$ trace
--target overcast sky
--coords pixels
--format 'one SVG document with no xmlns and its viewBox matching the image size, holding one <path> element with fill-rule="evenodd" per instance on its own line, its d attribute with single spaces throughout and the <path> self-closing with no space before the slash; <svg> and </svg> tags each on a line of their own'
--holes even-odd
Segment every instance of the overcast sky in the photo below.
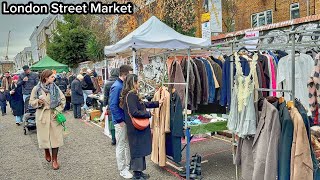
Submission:
<svg viewBox="0 0 320 180">
<path fill-rule="evenodd" d="M 9 59 L 13 59 L 16 54 L 20 52 L 26 47 L 31 45 L 29 39 L 33 31 L 37 25 L 39 25 L 42 19 L 48 15 L 2 15 L 0 9 L 0 60 L 5 56 L 8 33 L 9 30 L 11 30 L 11 34 L 9 48 L 9 54 L 8 52 Z M 23 0 L 7 0 L 8 4 L 15 3 L 23 3 L 25 4 L 29 1 Z M 41 3 L 46 3 L 48 4 L 54 0 L 38 0 L 32 2 Z M 1 9 L 1 2 L 0 7 Z"/>
</svg>

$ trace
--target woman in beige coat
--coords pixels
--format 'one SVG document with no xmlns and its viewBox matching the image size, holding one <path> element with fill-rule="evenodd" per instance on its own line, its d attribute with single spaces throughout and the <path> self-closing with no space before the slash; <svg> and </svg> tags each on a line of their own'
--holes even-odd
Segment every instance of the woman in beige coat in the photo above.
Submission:
<svg viewBox="0 0 320 180">
<path fill-rule="evenodd" d="M 57 123 L 55 119 L 57 112 L 61 112 L 64 108 L 66 101 L 65 96 L 54 82 L 55 78 L 53 72 L 50 70 L 44 70 L 41 74 L 39 84 L 34 87 L 32 91 L 29 103 L 33 107 L 37 109 L 36 114 L 37 135 L 38 139 L 39 147 L 40 148 L 45 150 L 45 158 L 49 163 L 52 159 L 52 165 L 54 170 L 59 169 L 59 165 L 57 161 L 58 148 L 63 145 L 63 127 Z M 50 153 L 50 147 L 52 150 L 52 158 Z"/>
</svg>

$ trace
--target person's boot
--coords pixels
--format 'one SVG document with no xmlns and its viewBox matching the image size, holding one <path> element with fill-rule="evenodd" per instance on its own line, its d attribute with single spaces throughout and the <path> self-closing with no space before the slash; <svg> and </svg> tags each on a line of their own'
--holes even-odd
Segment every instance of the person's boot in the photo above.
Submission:
<svg viewBox="0 0 320 180">
<path fill-rule="evenodd" d="M 59 169 L 59 165 L 57 159 L 58 152 L 58 148 L 52 148 L 52 166 L 54 170 L 58 170 Z"/>
<path fill-rule="evenodd" d="M 45 158 L 47 162 L 51 162 L 51 157 L 50 150 L 49 149 L 45 149 Z"/>
</svg>

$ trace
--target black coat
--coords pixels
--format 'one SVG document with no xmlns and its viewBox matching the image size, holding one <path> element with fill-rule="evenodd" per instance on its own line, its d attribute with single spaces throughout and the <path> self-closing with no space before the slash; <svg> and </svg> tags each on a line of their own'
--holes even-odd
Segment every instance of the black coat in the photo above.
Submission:
<svg viewBox="0 0 320 180">
<path fill-rule="evenodd" d="M 138 118 L 151 118 L 151 113 L 146 110 L 146 108 L 155 108 L 159 107 L 159 103 L 157 102 L 140 102 L 138 97 L 137 95 L 133 93 L 129 93 L 128 98 L 128 103 L 127 103 L 125 98 L 124 102 L 125 122 L 127 126 L 127 132 L 129 143 L 131 158 L 139 158 L 147 156 L 151 154 L 152 148 L 152 140 L 150 126 L 143 130 L 139 130 L 134 127 L 132 123 L 131 119 L 128 113 L 128 110 L 127 105 L 132 116 Z"/>
<path fill-rule="evenodd" d="M 74 104 L 84 104 L 84 101 L 83 92 L 80 80 L 76 78 L 76 80 L 75 78 L 71 84 L 71 103 Z"/>
<path fill-rule="evenodd" d="M 166 153 L 167 155 L 172 157 L 175 162 L 180 162 L 182 157 L 181 148 L 181 139 L 184 135 L 183 128 L 183 121 L 182 106 L 180 98 L 176 91 L 175 92 L 171 94 L 170 105 L 170 133 L 166 133 Z"/>
<path fill-rule="evenodd" d="M 10 91 L 14 89 L 15 93 L 11 95 L 10 101 L 12 110 L 13 110 L 13 115 L 16 116 L 22 116 L 24 113 L 24 104 L 22 90 L 22 86 L 16 86 L 12 84 L 11 84 L 9 89 Z"/>
</svg>

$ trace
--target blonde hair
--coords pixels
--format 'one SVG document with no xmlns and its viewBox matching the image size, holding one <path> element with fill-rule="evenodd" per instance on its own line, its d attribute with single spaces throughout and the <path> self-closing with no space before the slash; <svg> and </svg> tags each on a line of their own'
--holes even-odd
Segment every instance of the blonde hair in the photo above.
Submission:
<svg viewBox="0 0 320 180">
<path fill-rule="evenodd" d="M 77 75 L 77 79 L 82 80 L 84 79 L 83 75 L 79 74 Z"/>
</svg>

